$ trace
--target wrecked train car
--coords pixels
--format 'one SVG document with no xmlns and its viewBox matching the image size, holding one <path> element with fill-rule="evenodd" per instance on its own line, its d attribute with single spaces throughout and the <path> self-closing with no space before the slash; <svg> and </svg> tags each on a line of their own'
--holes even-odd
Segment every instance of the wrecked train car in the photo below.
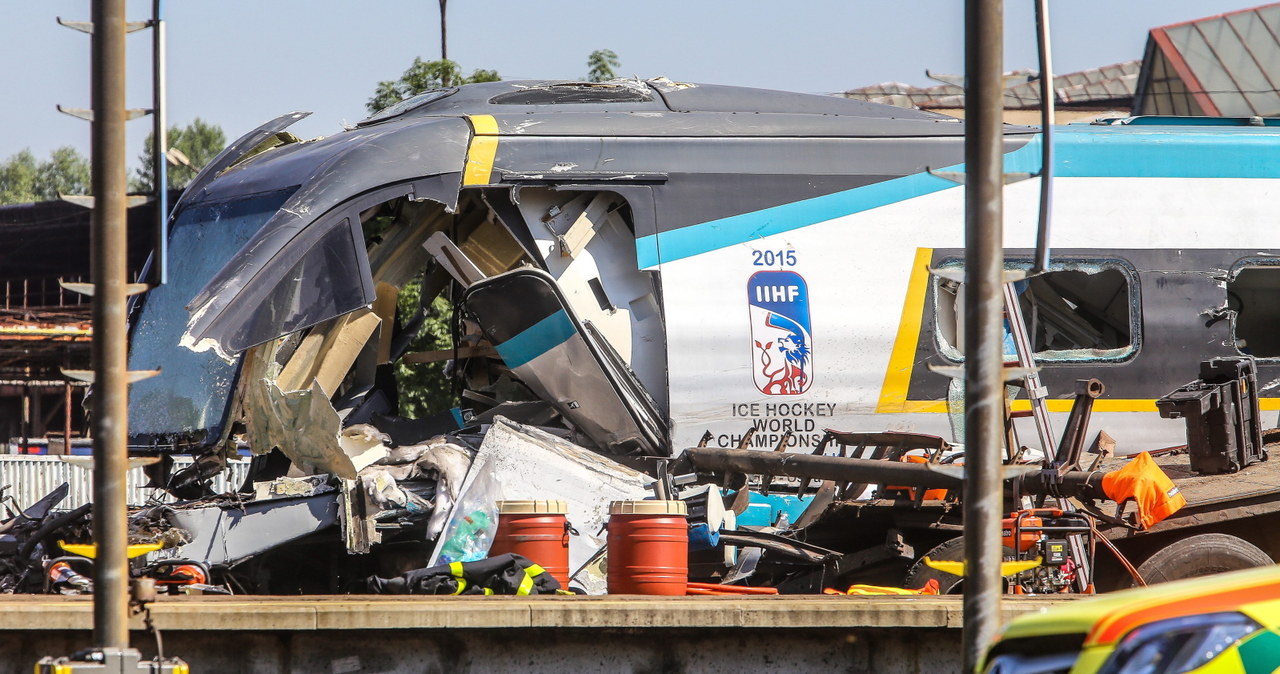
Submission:
<svg viewBox="0 0 1280 674">
<path fill-rule="evenodd" d="M 257 479 L 327 473 L 356 484 L 363 451 L 343 430 L 369 423 L 384 448 L 418 447 L 443 433 L 505 417 L 556 432 L 573 443 L 632 464 L 699 443 L 732 448 L 754 427 L 753 446 L 775 447 L 789 431 L 796 449 L 813 450 L 828 427 L 902 430 L 952 437 L 958 393 L 922 365 L 963 361 L 961 291 L 952 274 L 930 278 L 928 269 L 962 267 L 963 191 L 938 174 L 963 168 L 963 122 L 943 116 L 843 99 L 659 80 L 485 83 L 428 92 L 391 107 L 334 136 L 304 141 L 286 131 L 303 113 L 284 115 L 237 140 L 196 178 L 173 211 L 170 257 L 182 272 L 134 306 L 130 368 L 162 370 L 131 388 L 129 435 L 137 451 L 209 453 L 209 460 L 167 482 L 200 496 L 202 471 L 217 471 L 216 454 L 244 447 L 260 455 Z M 1266 327 L 1277 318 L 1260 298 L 1280 280 L 1256 209 L 1277 197 L 1273 127 L 1160 127 L 1134 122 L 1064 129 L 1057 139 L 1056 266 L 1020 288 L 1036 358 L 1050 389 L 1068 399 L 1073 381 L 1104 369 L 1110 392 L 1094 407 L 1100 423 L 1130 448 L 1178 443 L 1182 429 L 1156 421 L 1154 400 L 1180 382 L 1170 363 L 1252 351 L 1264 382 L 1277 375 Z M 458 405 L 409 419 L 398 402 L 406 369 L 446 360 Z M 1028 267 L 1035 234 L 1037 180 L 1008 187 L 1007 264 Z M 414 353 L 410 343 L 438 295 L 455 307 L 451 349 Z M 1007 171 L 1035 173 L 1040 139 L 1034 128 L 1005 129 Z M 440 496 L 425 488 L 395 501 L 406 512 Z M 1050 410 L 1066 414 L 1068 400 L 1051 401 Z M 365 546 L 348 530 L 346 550 Z"/>
<path fill-rule="evenodd" d="M 657 455 L 695 444 L 709 430 L 713 446 L 730 447 L 754 426 L 756 446 L 770 447 L 791 430 L 798 448 L 816 447 L 823 427 L 888 429 L 949 435 L 959 394 L 921 365 L 963 362 L 961 291 L 953 276 L 930 277 L 927 269 L 962 267 L 962 189 L 935 174 L 962 162 L 963 124 L 951 118 L 836 98 L 659 81 L 485 83 L 421 94 L 328 138 L 302 142 L 284 130 L 298 115 L 285 116 L 239 140 L 193 184 L 175 211 L 172 254 L 185 273 L 140 304 L 130 366 L 165 372 L 135 386 L 130 425 L 136 444 L 158 447 L 226 441 L 239 419 L 260 445 L 280 444 L 300 414 L 327 427 L 397 412 L 389 364 L 447 358 L 470 410 L 523 407 L 525 420 L 554 419 L 585 444 L 616 455 Z M 1133 119 L 1127 124 L 1065 128 L 1058 138 L 1055 267 L 1019 289 L 1029 334 L 1057 413 L 1065 415 L 1075 380 L 1103 373 L 1110 391 L 1096 406 L 1102 424 L 1127 448 L 1178 443 L 1177 426 L 1155 422 L 1154 400 L 1178 384 L 1177 363 L 1247 353 L 1259 357 L 1262 382 L 1277 378 L 1270 329 L 1277 317 L 1261 298 L 1280 281 L 1258 209 L 1277 196 L 1276 130 L 1265 126 L 1164 127 Z M 416 278 L 424 305 L 442 291 L 460 308 L 455 350 L 432 354 L 404 353 L 414 320 L 395 316 L 395 297 Z M 1036 179 L 1008 186 L 1007 264 L 1025 267 L 1036 227 Z M 1007 171 L 1035 173 L 1040 138 L 1033 128 L 1006 128 Z"/>
</svg>

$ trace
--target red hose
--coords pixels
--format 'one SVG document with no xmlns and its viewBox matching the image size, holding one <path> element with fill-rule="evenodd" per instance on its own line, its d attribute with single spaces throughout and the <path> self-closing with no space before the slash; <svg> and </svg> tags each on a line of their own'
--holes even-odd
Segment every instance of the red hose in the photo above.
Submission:
<svg viewBox="0 0 1280 674">
<path fill-rule="evenodd" d="M 697 595 L 778 595 L 777 587 L 757 587 L 737 585 L 725 585 L 708 583 L 688 582 L 686 592 L 686 596 Z"/>
</svg>

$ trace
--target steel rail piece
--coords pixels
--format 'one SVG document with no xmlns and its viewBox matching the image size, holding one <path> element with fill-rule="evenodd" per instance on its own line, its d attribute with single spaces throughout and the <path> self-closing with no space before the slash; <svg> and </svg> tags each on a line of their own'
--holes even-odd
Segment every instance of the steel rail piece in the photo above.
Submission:
<svg viewBox="0 0 1280 674">
<path fill-rule="evenodd" d="M 1084 380 L 1077 380 L 1077 392 L 1063 434 L 1052 459 L 1046 457 L 1043 470 L 1036 476 L 1046 483 L 1037 497 L 1036 507 L 1042 507 L 1047 496 L 1054 497 L 1063 509 L 1069 511 L 1074 510 L 1074 506 L 1066 499 L 1070 494 L 1060 493 L 1057 488 L 1059 478 L 1074 470 L 1078 470 L 1093 407 L 1094 401 L 1104 393 L 1105 388 L 1102 382 L 1095 378 Z"/>
<path fill-rule="evenodd" d="M 1013 282 L 1005 282 L 1003 288 L 1004 300 L 1010 332 L 1014 342 L 1018 365 L 1025 370 L 1024 382 L 1034 419 L 1038 438 L 1046 455 L 1054 449 L 1053 430 L 1047 407 L 1048 390 L 1041 382 L 1035 363 L 1030 337 L 1027 330 L 1016 288 Z M 1018 448 L 1008 447 L 1011 456 Z"/>
<path fill-rule="evenodd" d="M 675 471 L 722 476 L 764 474 L 803 479 L 829 480 L 839 483 L 862 483 L 889 484 L 928 489 L 959 489 L 964 482 L 966 466 L 919 463 L 783 452 L 763 452 L 758 450 L 693 447 L 685 450 L 676 460 L 680 467 Z M 1022 496 L 1052 495 L 1051 489 L 1082 499 L 1106 499 L 1095 471 L 1069 470 L 1061 473 L 1055 468 L 1046 468 L 1036 465 L 1012 465 L 1004 467 L 1001 484 L 1009 489 L 1013 497 Z M 1054 473 L 1056 481 L 1038 478 L 1045 470 Z"/>
</svg>

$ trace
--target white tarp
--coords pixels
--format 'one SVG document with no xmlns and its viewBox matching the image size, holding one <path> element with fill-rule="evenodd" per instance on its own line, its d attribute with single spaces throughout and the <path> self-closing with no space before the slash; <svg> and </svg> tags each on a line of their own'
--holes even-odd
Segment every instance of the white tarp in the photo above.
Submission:
<svg viewBox="0 0 1280 674">
<path fill-rule="evenodd" d="M 429 565 L 437 564 L 443 548 L 458 529 L 474 526 L 476 518 L 497 524 L 497 500 L 556 499 L 567 501 L 568 522 L 578 533 L 569 537 L 570 572 L 574 572 L 574 581 L 590 594 L 604 594 L 604 578 L 575 573 L 605 544 L 607 535 L 603 528 L 608 518 L 610 501 L 643 499 L 650 495 L 651 477 L 536 428 L 525 426 L 499 416 L 486 434 L 464 482 L 449 521 L 438 540 Z M 484 546 L 486 550 L 493 533 L 490 527 Z M 477 513 L 485 513 L 479 518 L 473 517 Z"/>
</svg>

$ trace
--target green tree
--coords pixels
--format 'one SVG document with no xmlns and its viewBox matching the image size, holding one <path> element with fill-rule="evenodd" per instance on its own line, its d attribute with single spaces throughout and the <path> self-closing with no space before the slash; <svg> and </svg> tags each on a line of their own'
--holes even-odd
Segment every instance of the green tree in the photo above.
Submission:
<svg viewBox="0 0 1280 674">
<path fill-rule="evenodd" d="M 607 49 L 594 50 L 588 57 L 587 62 L 588 69 L 587 82 L 602 82 L 616 78 L 614 69 L 620 66 L 619 58 L 614 51 Z"/>
<path fill-rule="evenodd" d="M 171 126 L 168 132 L 168 143 L 170 150 L 170 159 L 167 176 L 169 189 L 183 188 L 193 179 L 200 169 L 217 155 L 227 145 L 226 137 L 220 126 L 207 123 L 198 117 L 185 127 Z M 143 150 L 138 157 L 140 165 L 130 185 L 132 191 L 144 193 L 153 191 L 153 171 L 152 148 L 154 133 L 147 135 Z"/>
<path fill-rule="evenodd" d="M 445 362 L 409 364 L 400 362 L 395 365 L 400 415 L 411 418 L 420 418 L 449 409 L 456 404 L 450 380 L 444 372 Z M 421 330 L 408 348 L 412 352 L 448 349 L 452 347 L 451 325 L 453 309 L 449 301 L 442 295 L 435 298 L 425 312 L 425 319 Z M 421 290 L 421 278 L 407 284 L 400 292 L 397 302 L 397 312 L 402 322 L 408 321 L 419 306 Z"/>
<path fill-rule="evenodd" d="M 498 81 L 502 78 L 495 70 L 475 69 L 470 76 L 463 76 L 460 66 L 456 62 L 446 59 L 426 61 L 416 57 L 410 67 L 406 69 L 398 80 L 378 82 L 373 96 L 366 104 L 367 111 L 372 114 L 412 96 L 427 91 L 443 88 L 448 85 Z"/>
<path fill-rule="evenodd" d="M 91 186 L 89 161 L 71 146 L 64 146 L 53 150 L 48 161 L 38 161 L 29 150 L 24 150 L 10 157 L 0 164 L 0 204 L 25 203 L 57 199 L 60 194 L 88 194 Z"/>
<path fill-rule="evenodd" d="M 43 187 L 45 198 L 56 199 L 58 194 L 81 195 L 89 194 L 91 187 L 91 170 L 89 160 L 71 146 L 62 146 L 52 152 L 49 161 L 40 164 L 37 180 Z"/>
<path fill-rule="evenodd" d="M 429 62 L 417 57 L 397 80 L 378 82 L 373 97 L 365 104 L 370 115 L 417 94 L 447 86 L 483 82 L 500 81 L 501 77 L 496 70 L 478 69 L 464 77 L 458 64 L 446 58 Z M 400 415 L 412 418 L 418 418 L 453 407 L 457 402 L 453 393 L 451 380 L 445 375 L 445 363 L 407 364 L 402 362 L 395 365 Z M 435 298 L 427 309 L 422 328 L 411 344 L 410 351 L 429 351 L 452 348 L 453 306 L 444 296 Z M 410 282 L 398 295 L 398 311 L 401 321 L 407 321 L 416 311 L 420 301 L 421 279 Z M 443 51 L 444 4 L 442 0 L 441 5 Z M 371 228 L 366 224 L 366 237 Z"/>
<path fill-rule="evenodd" d="M 40 200 L 36 193 L 37 188 L 36 184 L 39 171 L 39 166 L 33 154 L 25 149 L 8 158 L 0 167 L 0 203 L 6 204 L 25 203 Z"/>
</svg>

